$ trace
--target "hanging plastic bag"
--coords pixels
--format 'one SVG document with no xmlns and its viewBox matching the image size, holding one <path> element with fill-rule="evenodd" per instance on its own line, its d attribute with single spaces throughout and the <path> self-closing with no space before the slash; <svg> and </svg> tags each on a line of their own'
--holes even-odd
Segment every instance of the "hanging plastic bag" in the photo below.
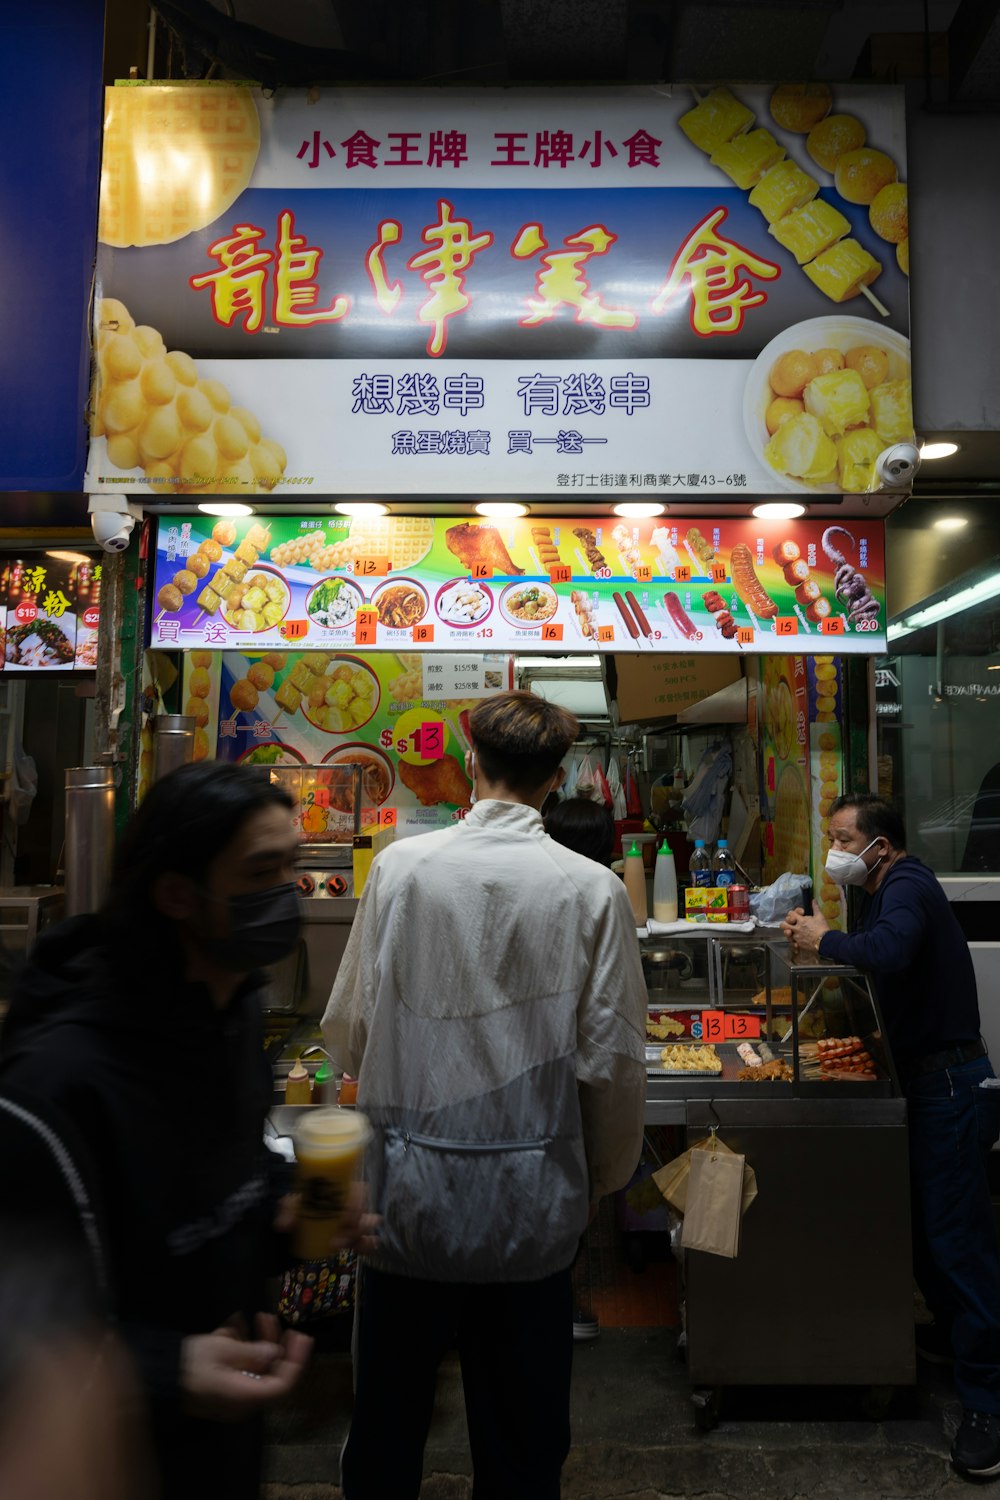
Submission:
<svg viewBox="0 0 1000 1500">
<path fill-rule="evenodd" d="M 811 878 L 804 874 L 786 873 L 781 874 L 774 883 L 758 892 L 750 893 L 750 903 L 751 913 L 760 924 L 767 926 L 779 925 L 791 911 L 808 903 L 812 886 Z"/>
<path fill-rule="evenodd" d="M 613 798 L 608 781 L 602 768 L 598 765 L 595 770 L 594 780 L 596 796 L 595 800 L 599 800 L 604 806 L 611 808 L 613 804 Z"/>
</svg>

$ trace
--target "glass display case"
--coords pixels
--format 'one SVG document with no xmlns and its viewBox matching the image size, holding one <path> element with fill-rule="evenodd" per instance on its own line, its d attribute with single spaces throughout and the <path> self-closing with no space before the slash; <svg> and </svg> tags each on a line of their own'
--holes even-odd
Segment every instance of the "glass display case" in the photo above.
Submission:
<svg viewBox="0 0 1000 1500">
<path fill-rule="evenodd" d="M 782 1092 L 802 1097 L 889 1097 L 899 1093 L 893 1063 L 885 1044 L 877 1001 L 867 976 L 855 969 L 806 954 L 795 956 L 776 933 L 721 935 L 698 927 L 691 933 L 644 941 L 640 950 L 647 984 L 647 1122 L 681 1122 L 686 1099 L 741 1097 L 752 1087 L 783 1085 Z"/>
<path fill-rule="evenodd" d="M 775 928 L 729 935 L 702 928 L 641 943 L 648 990 L 646 1123 L 683 1125 L 687 1147 L 716 1136 L 754 1168 L 759 1193 L 745 1215 L 736 1259 L 695 1251 L 681 1252 L 689 1374 L 700 1425 L 714 1424 L 723 1385 L 844 1384 L 878 1387 L 913 1383 L 914 1358 L 906 1113 L 870 979 L 855 968 L 792 952 Z M 784 1316 L 757 1317 L 752 1338 L 746 1336 L 745 1309 L 757 1306 L 763 1288 L 781 1286 L 783 1309 L 809 1309 L 828 1266 L 835 1266 L 839 1299 L 853 1311 L 851 1320 Z"/>
</svg>

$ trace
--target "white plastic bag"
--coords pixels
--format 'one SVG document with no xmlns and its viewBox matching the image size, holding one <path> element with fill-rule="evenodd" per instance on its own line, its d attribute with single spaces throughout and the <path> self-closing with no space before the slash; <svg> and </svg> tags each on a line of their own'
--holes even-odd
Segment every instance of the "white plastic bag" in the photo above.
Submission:
<svg viewBox="0 0 1000 1500">
<path fill-rule="evenodd" d="M 812 884 L 809 875 L 782 873 L 772 885 L 750 895 L 751 914 L 763 925 L 770 926 L 780 925 L 790 911 L 807 904 Z"/>
</svg>

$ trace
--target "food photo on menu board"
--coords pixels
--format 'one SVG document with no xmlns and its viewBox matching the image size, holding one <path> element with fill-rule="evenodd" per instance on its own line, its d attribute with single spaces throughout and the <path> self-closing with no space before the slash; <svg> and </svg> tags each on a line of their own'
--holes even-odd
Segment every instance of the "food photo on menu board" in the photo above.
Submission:
<svg viewBox="0 0 1000 1500">
<path fill-rule="evenodd" d="M 672 515 L 634 522 L 607 516 L 491 522 L 415 516 L 344 519 L 282 516 L 216 520 L 199 514 L 159 519 L 150 642 L 155 647 L 251 650 L 297 646 L 361 651 L 416 646 L 422 651 L 493 650 L 763 652 L 874 652 L 885 649 L 884 526 L 874 519 L 827 526 L 821 521 L 685 520 Z"/>
<path fill-rule="evenodd" d="M 347 788 L 335 775 L 340 767 L 361 763 L 367 805 L 394 811 L 398 836 L 448 825 L 469 809 L 472 788 L 463 762 L 470 745 L 468 715 L 480 699 L 513 686 L 513 657 L 505 653 L 454 653 L 427 655 L 413 651 L 359 653 L 334 649 L 261 653 L 238 650 L 188 652 L 183 659 L 182 710 L 196 722 L 194 759 L 214 758 L 275 768 L 312 767 L 328 794 L 302 808 L 303 833 L 313 840 L 348 842 L 352 832 Z"/>
<path fill-rule="evenodd" d="M 0 664 L 9 671 L 24 672 L 82 670 L 96 668 L 102 565 L 87 554 L 45 552 L 17 558 L 0 559 L 0 630 L 3 642 Z"/>
<path fill-rule="evenodd" d="M 718 82 L 631 87 L 602 94 L 570 89 L 450 90 L 446 132 L 437 90 L 265 90 L 212 83 L 109 88 L 105 108 L 94 323 L 95 367 L 87 493 L 267 495 L 405 493 L 417 495 L 627 493 L 872 493 L 882 486 L 882 455 L 913 440 L 905 94 L 898 86 Z"/>
</svg>

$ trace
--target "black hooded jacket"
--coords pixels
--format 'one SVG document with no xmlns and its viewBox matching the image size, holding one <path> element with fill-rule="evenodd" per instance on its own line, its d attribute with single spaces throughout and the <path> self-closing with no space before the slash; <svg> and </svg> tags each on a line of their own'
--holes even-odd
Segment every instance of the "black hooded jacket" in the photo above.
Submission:
<svg viewBox="0 0 1000 1500">
<path fill-rule="evenodd" d="M 262 1046 L 259 982 L 249 979 L 225 1010 L 216 1009 L 203 986 L 184 982 L 178 953 L 146 953 L 138 964 L 107 950 L 98 918 L 80 916 L 43 934 L 21 976 L 0 1039 L 0 1093 L 67 1119 L 86 1153 L 88 1184 L 103 1223 L 111 1306 L 139 1366 L 153 1407 L 170 1410 L 176 1397 L 180 1343 L 185 1335 L 211 1331 L 239 1312 L 249 1317 L 263 1305 L 260 1293 L 274 1247 L 270 1229 L 276 1200 L 287 1183 L 286 1166 L 263 1146 L 263 1126 L 272 1091 Z M 30 1193 L 30 1182 L 22 1178 L 21 1193 Z"/>
</svg>

